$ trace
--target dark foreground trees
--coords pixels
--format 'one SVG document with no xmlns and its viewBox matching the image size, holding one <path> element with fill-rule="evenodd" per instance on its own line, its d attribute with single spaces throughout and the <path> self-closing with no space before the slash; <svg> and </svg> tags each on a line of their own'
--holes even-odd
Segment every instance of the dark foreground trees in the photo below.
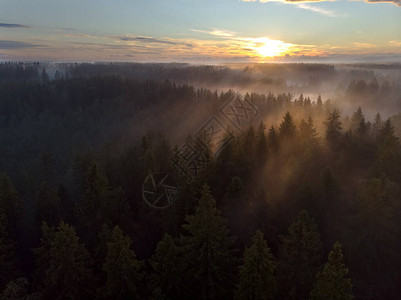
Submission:
<svg viewBox="0 0 401 300">
<path fill-rule="evenodd" d="M 277 285 L 275 275 L 276 262 L 265 240 L 261 231 L 257 230 L 252 240 L 252 245 L 248 248 L 245 249 L 243 263 L 240 267 L 239 272 L 239 282 L 236 293 L 236 299 L 252 299 L 256 300 L 271 299 L 275 298 L 277 290 Z"/>
<path fill-rule="evenodd" d="M 236 269 L 236 260 L 233 254 L 233 250 L 234 238 L 230 235 L 226 224 L 226 220 L 221 216 L 221 212 L 216 208 L 216 203 L 214 198 L 211 194 L 209 187 L 205 184 L 202 189 L 202 195 L 200 199 L 194 215 L 190 215 L 186 217 L 187 224 L 183 225 L 184 231 L 184 235 L 180 238 L 183 248 L 185 269 L 184 271 L 186 292 L 190 298 L 203 299 L 219 299 L 231 297 L 233 293 L 235 269 Z"/>
<path fill-rule="evenodd" d="M 173 151 L 167 140 L 172 137 L 150 132 L 142 138 L 146 128 L 167 129 L 170 135 L 184 132 L 195 117 L 182 114 L 188 107 L 208 117 L 235 94 L 231 91 L 221 93 L 168 82 L 136 81 L 116 76 L 48 79 L 44 75 L 39 83 L 0 83 L 0 172 L 6 171 L 8 175 L 0 175 L 0 282 L 2 297 L 42 296 L 46 299 L 70 298 L 221 299 L 241 298 L 308 299 L 312 294 L 317 297 L 329 286 L 322 257 L 328 253 L 336 240 L 341 242 L 356 299 L 398 299 L 401 291 L 400 227 L 401 148 L 398 138 L 401 115 L 387 119 L 379 115 L 370 122 L 360 108 L 347 119 L 344 113 L 336 110 L 334 102 L 312 101 L 302 96 L 295 100 L 291 94 L 272 95 L 248 94 L 245 98 L 260 111 L 260 118 L 268 122 L 235 133 L 219 154 L 208 160 L 204 172 L 200 171 L 190 184 L 177 175 L 178 194 L 173 205 L 165 210 L 151 209 L 143 200 L 141 191 L 144 179 L 152 172 L 166 172 L 175 176 L 178 171 L 169 158 Z"/>
<path fill-rule="evenodd" d="M 352 292 L 352 286 L 351 281 L 348 277 L 348 269 L 344 264 L 341 244 L 337 242 L 333 245 L 333 250 L 329 253 L 328 260 L 321 271 L 316 275 L 316 283 L 310 294 L 312 300 L 324 300 L 328 299 L 343 300 L 350 300 L 354 299 Z"/>
</svg>

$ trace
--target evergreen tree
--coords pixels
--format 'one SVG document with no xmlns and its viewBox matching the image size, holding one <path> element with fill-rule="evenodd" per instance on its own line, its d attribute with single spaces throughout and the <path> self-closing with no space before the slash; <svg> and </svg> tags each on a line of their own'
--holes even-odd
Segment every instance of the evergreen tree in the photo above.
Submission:
<svg viewBox="0 0 401 300">
<path fill-rule="evenodd" d="M 372 133 L 374 138 L 376 139 L 378 138 L 383 125 L 382 119 L 380 113 L 377 113 L 375 117 L 374 121 L 372 125 Z"/>
<path fill-rule="evenodd" d="M 131 248 L 132 240 L 127 236 L 123 232 L 117 225 L 112 229 L 110 240 L 107 244 L 107 255 L 103 265 L 103 269 L 107 275 L 106 284 L 100 292 L 100 296 L 102 297 L 114 299 L 138 299 L 138 284 L 141 279 L 141 275 L 139 271 L 141 267 L 141 263 L 136 258 L 135 252 Z"/>
<path fill-rule="evenodd" d="M 79 241 L 74 228 L 64 222 L 60 222 L 56 232 L 51 236 L 49 253 L 43 255 L 49 257 L 49 267 L 45 270 L 44 287 L 44 296 L 48 299 L 82 299 L 86 297 L 90 297 L 93 279 L 91 266 L 92 262 L 86 249 Z"/>
<path fill-rule="evenodd" d="M 305 120 L 301 120 L 301 122 L 299 128 L 299 136 L 301 141 L 301 145 L 303 146 L 305 150 L 312 150 L 313 147 L 317 145 L 319 139 L 317 137 L 317 132 L 312 119 L 313 118 L 309 117 L 307 123 Z"/>
<path fill-rule="evenodd" d="M 105 204 L 105 221 L 109 222 L 111 227 L 115 225 L 118 225 L 125 229 L 130 227 L 132 223 L 132 213 L 131 208 L 127 200 L 125 193 L 120 186 L 117 188 L 110 191 L 109 196 Z"/>
<path fill-rule="evenodd" d="M 62 219 L 67 222 L 71 222 L 72 223 L 74 219 L 74 206 L 75 206 L 74 202 L 67 189 L 63 184 L 60 184 L 57 191 L 57 194 L 59 198 L 61 203 L 62 213 Z"/>
<path fill-rule="evenodd" d="M 320 94 L 319 94 L 317 99 L 316 106 L 317 112 L 319 116 L 323 111 L 323 104 L 322 99 Z"/>
<path fill-rule="evenodd" d="M 56 226 L 60 221 L 62 217 L 61 206 L 61 202 L 59 197 L 57 193 L 45 182 L 43 182 L 41 188 L 39 195 L 36 201 L 36 218 L 39 225 L 43 221 L 44 221 L 51 226 Z"/>
<path fill-rule="evenodd" d="M 151 291 L 152 295 L 159 299 L 161 298 L 170 299 L 178 299 L 183 286 L 182 259 L 182 249 L 177 246 L 173 238 L 168 234 L 166 234 L 163 239 L 158 243 L 154 254 L 150 260 L 150 264 L 152 268 L 151 283 Z"/>
<path fill-rule="evenodd" d="M 350 265 L 357 276 L 363 273 L 362 280 L 355 282 L 355 291 L 367 298 L 376 299 L 382 297 L 389 299 L 397 298 L 399 291 L 396 287 L 400 275 L 401 261 L 399 253 L 400 217 L 400 186 L 389 180 L 384 174 L 379 178 L 375 178 L 361 181 L 358 193 L 355 199 L 354 206 L 355 215 L 349 220 L 349 229 L 347 247 L 350 258 Z"/>
<path fill-rule="evenodd" d="M 90 250 L 93 250 L 96 243 L 97 237 L 101 230 L 102 226 L 107 220 L 106 215 L 107 211 L 105 208 L 110 193 L 107 178 L 101 174 L 96 163 L 93 163 L 89 168 L 86 178 L 86 188 L 81 200 L 77 208 L 77 212 L 81 229 L 83 233 L 84 239 Z"/>
<path fill-rule="evenodd" d="M 271 127 L 268 132 L 267 138 L 269 147 L 275 152 L 278 150 L 279 144 L 279 140 L 278 135 L 274 126 L 271 126 Z"/>
<path fill-rule="evenodd" d="M 288 110 L 283 119 L 283 121 L 280 125 L 279 129 L 280 137 L 285 138 L 290 138 L 294 136 L 296 131 L 296 127 L 292 117 Z"/>
<path fill-rule="evenodd" d="M 316 283 L 310 294 L 312 300 L 325 300 L 329 299 L 338 300 L 350 300 L 354 298 L 352 292 L 352 286 L 351 281 L 348 277 L 348 269 L 344 264 L 341 244 L 337 242 L 333 245 L 333 250 L 329 254 L 328 261 L 320 272 L 319 271 L 316 277 Z"/>
<path fill-rule="evenodd" d="M 265 162 L 267 158 L 268 151 L 267 146 L 268 146 L 267 137 L 265 133 L 265 126 L 262 122 L 260 124 L 257 131 L 257 139 L 256 152 L 258 163 L 260 164 Z"/>
<path fill-rule="evenodd" d="M 339 110 L 334 109 L 329 115 L 328 119 L 325 123 L 326 127 L 326 140 L 329 144 L 331 146 L 336 150 L 340 143 L 340 139 L 342 135 L 342 124 L 340 120 L 340 115 L 338 111 Z"/>
<path fill-rule="evenodd" d="M 281 276 L 280 279 L 282 286 L 282 291 L 283 297 L 290 299 L 306 299 L 313 286 L 314 279 L 319 266 L 320 267 L 322 247 L 319 234 L 315 222 L 304 209 L 298 216 L 289 228 L 287 236 L 281 236 L 280 259 L 279 271 Z"/>
<path fill-rule="evenodd" d="M 186 267 L 185 276 L 189 281 L 186 286 L 189 288 L 189 297 L 204 299 L 220 299 L 228 297 L 232 291 L 232 278 L 235 262 L 232 247 L 234 242 L 234 238 L 230 236 L 227 228 L 225 219 L 222 218 L 221 213 L 216 207 L 216 202 L 211 194 L 208 186 L 204 184 L 201 198 L 194 215 L 190 215 L 186 217 L 187 224 L 182 225 L 186 235 L 181 237 L 181 241 L 184 251 L 184 258 Z"/>
<path fill-rule="evenodd" d="M 51 245 L 53 239 L 55 230 L 53 227 L 49 227 L 46 222 L 42 222 L 41 228 L 42 236 L 40 242 L 40 246 L 32 250 L 35 256 L 36 269 L 34 273 L 34 277 L 33 284 L 37 289 L 38 291 L 44 289 L 43 283 L 44 285 L 45 271 L 49 268 Z"/>
<path fill-rule="evenodd" d="M 240 268 L 239 279 L 239 283 L 237 287 L 236 298 L 239 299 L 250 299 L 254 300 L 273 299 L 276 292 L 276 280 L 274 276 L 274 272 L 276 265 L 273 257 L 261 231 L 257 230 L 255 235 L 252 240 L 252 245 L 248 248 L 246 248 L 244 253 L 243 264 Z"/>
<path fill-rule="evenodd" d="M 16 279 L 9 282 L 6 287 L 0 295 L 0 299 L 3 300 L 17 300 L 32 299 L 32 300 L 36 299 L 40 299 L 39 297 L 35 298 L 34 294 L 28 297 L 28 291 L 29 283 L 26 278 L 21 277 Z"/>
<path fill-rule="evenodd" d="M 351 118 L 350 130 L 354 132 L 356 132 L 358 127 L 359 127 L 361 122 L 364 122 L 365 119 L 363 114 L 362 111 L 361 107 L 358 107 L 357 111 L 353 113 L 352 117 Z"/>
<path fill-rule="evenodd" d="M 5 215 L 6 221 L 9 230 L 10 238 L 16 239 L 18 232 L 18 226 L 22 210 L 22 202 L 19 197 L 17 191 L 15 190 L 10 178 L 4 174 L 0 174 L 0 209 L 2 209 Z"/>
<path fill-rule="evenodd" d="M 0 292 L 4 288 L 7 283 L 16 275 L 16 270 L 14 252 L 14 248 L 12 242 L 9 238 L 6 223 L 6 219 L 4 213 L 0 208 Z"/>
</svg>

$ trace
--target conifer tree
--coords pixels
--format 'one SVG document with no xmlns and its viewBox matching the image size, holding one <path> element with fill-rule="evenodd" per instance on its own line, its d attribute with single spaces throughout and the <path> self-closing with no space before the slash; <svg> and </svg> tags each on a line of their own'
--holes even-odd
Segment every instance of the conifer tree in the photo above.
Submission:
<svg viewBox="0 0 401 300">
<path fill-rule="evenodd" d="M 5 221 L 7 225 L 9 232 L 11 238 L 16 239 L 18 232 L 18 226 L 22 208 L 22 202 L 19 197 L 18 194 L 13 185 L 10 178 L 4 174 L 0 174 L 0 209 L 2 209 L 5 215 Z"/>
<path fill-rule="evenodd" d="M 45 270 L 44 287 L 44 296 L 48 299 L 77 299 L 86 297 L 90 297 L 92 288 L 93 278 L 91 266 L 92 262 L 86 249 L 83 244 L 79 243 L 79 240 L 73 227 L 61 221 L 55 233 L 50 235 L 49 251 L 44 251 L 44 256 L 49 258 L 49 267 Z"/>
<path fill-rule="evenodd" d="M 100 172 L 96 163 L 93 163 L 89 168 L 86 178 L 86 188 L 81 200 L 77 207 L 77 212 L 80 228 L 82 231 L 84 239 L 90 250 L 93 250 L 96 243 L 97 236 L 100 232 L 103 224 L 107 221 L 105 208 L 107 200 L 110 195 L 110 190 L 107 178 Z"/>
<path fill-rule="evenodd" d="M 354 298 L 352 292 L 352 285 L 351 281 L 348 277 L 348 269 L 344 264 L 341 244 L 337 242 L 333 245 L 333 250 L 329 253 L 328 260 L 321 271 L 316 275 L 316 283 L 310 294 L 311 296 L 311 300 L 325 300 L 329 299 L 338 300 L 350 300 Z"/>
<path fill-rule="evenodd" d="M 181 237 L 184 253 L 184 259 L 186 267 L 185 276 L 189 281 L 186 286 L 189 288 L 189 297 L 194 297 L 202 299 L 221 299 L 229 296 L 232 291 L 232 278 L 235 262 L 232 246 L 234 242 L 234 238 L 230 236 L 226 224 L 226 220 L 221 216 L 221 212 L 217 209 L 215 200 L 211 194 L 208 186 L 204 184 L 201 198 L 194 215 L 190 215 L 186 217 L 187 224 L 183 225 L 185 235 Z"/>
<path fill-rule="evenodd" d="M 112 229 L 110 240 L 107 244 L 107 255 L 102 269 L 107 273 L 106 285 L 100 291 L 100 296 L 113 299 L 138 299 L 138 288 L 141 278 L 140 267 L 141 269 L 141 263 L 136 258 L 135 252 L 131 248 L 132 240 L 127 236 L 123 232 L 117 225 Z"/>
<path fill-rule="evenodd" d="M 255 300 L 270 299 L 274 298 L 276 291 L 276 280 L 274 274 L 276 264 L 268 246 L 261 231 L 257 230 L 252 240 L 252 245 L 248 248 L 245 249 L 243 261 L 239 274 L 239 283 L 237 287 L 236 296 L 237 299 L 251 299 Z"/>
<path fill-rule="evenodd" d="M 44 221 L 51 226 L 56 226 L 60 221 L 62 217 L 61 212 L 61 202 L 59 196 L 46 182 L 42 182 L 41 190 L 36 201 L 36 218 L 39 225 L 43 221 Z"/>
<path fill-rule="evenodd" d="M 4 288 L 7 283 L 16 275 L 16 269 L 13 244 L 9 237 L 6 224 L 6 220 L 4 212 L 0 208 L 0 292 Z"/>
<path fill-rule="evenodd" d="M 279 144 L 279 140 L 278 135 L 274 126 L 271 126 L 268 132 L 267 137 L 269 147 L 275 152 L 278 150 Z"/>
<path fill-rule="evenodd" d="M 306 299 L 313 286 L 314 280 L 317 270 L 320 265 L 322 248 L 320 237 L 317 227 L 314 221 L 304 209 L 298 216 L 289 228 L 287 236 L 281 236 L 280 259 L 279 271 L 281 276 L 280 279 L 282 287 L 282 293 L 286 299 Z"/>
<path fill-rule="evenodd" d="M 152 268 L 151 283 L 151 292 L 153 296 L 157 296 L 158 298 L 175 299 L 179 298 L 180 291 L 182 288 L 183 283 L 182 264 L 182 249 L 177 246 L 173 238 L 167 233 L 162 240 L 157 245 L 155 252 L 150 261 L 150 264 Z"/>
<path fill-rule="evenodd" d="M 328 119 L 325 123 L 326 127 L 326 140 L 329 144 L 331 146 L 335 149 L 339 146 L 340 140 L 342 133 L 342 124 L 340 120 L 340 115 L 337 109 L 334 109 L 329 115 Z"/>
<path fill-rule="evenodd" d="M 288 110 L 283 119 L 283 121 L 280 125 L 279 129 L 280 137 L 285 138 L 290 138 L 294 136 L 296 131 L 296 127 L 292 117 Z"/>
</svg>

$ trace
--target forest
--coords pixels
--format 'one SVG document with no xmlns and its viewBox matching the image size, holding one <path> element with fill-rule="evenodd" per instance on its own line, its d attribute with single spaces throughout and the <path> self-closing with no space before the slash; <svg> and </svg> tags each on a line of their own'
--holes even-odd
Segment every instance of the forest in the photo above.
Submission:
<svg viewBox="0 0 401 300">
<path fill-rule="evenodd" d="M 117 64 L 0 63 L 0 299 L 321 299 L 398 299 L 401 294 L 401 86 L 401 65 L 258 64 L 254 65 L 200 66 L 181 64 Z"/>
</svg>

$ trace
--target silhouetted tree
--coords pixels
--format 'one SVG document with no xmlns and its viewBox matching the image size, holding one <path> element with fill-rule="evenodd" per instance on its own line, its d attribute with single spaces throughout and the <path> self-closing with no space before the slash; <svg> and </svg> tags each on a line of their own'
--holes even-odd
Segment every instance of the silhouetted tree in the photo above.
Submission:
<svg viewBox="0 0 401 300">
<path fill-rule="evenodd" d="M 233 256 L 233 248 L 234 238 L 229 235 L 225 219 L 223 219 L 220 212 L 216 207 L 215 200 L 211 194 L 208 186 L 204 184 L 201 198 L 194 214 L 186 217 L 186 223 L 182 226 L 186 234 L 181 237 L 181 241 L 184 252 L 184 257 L 186 268 L 184 273 L 189 283 L 187 286 L 190 290 L 187 292 L 194 297 L 204 299 L 220 299 L 229 296 L 232 292 L 233 285 L 232 278 L 235 265 L 235 260 Z"/>
<path fill-rule="evenodd" d="M 312 300 L 325 300 L 329 299 L 344 300 L 349 300 L 354 299 L 352 292 L 352 286 L 351 281 L 348 277 L 348 269 L 344 264 L 341 244 L 337 242 L 333 245 L 333 250 L 329 254 L 328 258 L 328 262 L 324 265 L 323 269 L 317 274 L 316 279 L 316 283 L 313 289 L 310 294 Z"/>
<path fill-rule="evenodd" d="M 158 243 L 154 254 L 150 260 L 150 264 L 152 268 L 150 287 L 152 296 L 158 299 L 162 298 L 165 299 L 179 299 L 183 296 L 182 293 L 184 279 L 182 259 L 182 249 L 176 245 L 175 241 L 170 235 L 166 234 L 162 240 Z"/>
<path fill-rule="evenodd" d="M 309 293 L 313 286 L 315 276 L 321 262 L 322 246 L 316 224 L 306 211 L 301 211 L 296 219 L 289 228 L 287 236 L 281 236 L 280 257 L 280 262 L 279 269 L 282 288 L 281 292 L 287 299 L 307 299 Z"/>
<path fill-rule="evenodd" d="M 44 252 L 44 256 L 49 258 L 48 267 L 45 271 L 44 286 L 43 294 L 46 298 L 57 299 L 74 299 L 86 297 L 90 297 L 93 290 L 93 278 L 91 266 L 92 262 L 88 253 L 83 244 L 80 244 L 74 228 L 66 223 L 61 222 L 52 236 L 49 245 L 48 253 Z"/>
<path fill-rule="evenodd" d="M 337 149 L 339 147 L 340 141 L 342 134 L 342 130 L 340 118 L 340 114 L 339 114 L 338 110 L 334 109 L 330 114 L 326 122 L 325 121 L 326 129 L 326 140 L 333 149 Z"/>
<path fill-rule="evenodd" d="M 274 299 L 276 292 L 276 280 L 274 274 L 276 264 L 268 246 L 261 231 L 257 230 L 252 240 L 252 245 L 248 248 L 245 249 L 243 263 L 240 267 L 239 278 L 239 282 L 236 293 L 236 299 L 251 299 L 255 300 L 270 299 Z"/>
<path fill-rule="evenodd" d="M 294 136 L 296 131 L 296 127 L 292 117 L 290 113 L 288 112 L 287 112 L 284 117 L 282 122 L 280 125 L 279 129 L 280 137 L 284 138 L 290 138 Z"/>
<path fill-rule="evenodd" d="M 107 273 L 106 285 L 100 290 L 100 297 L 116 299 L 138 299 L 139 295 L 138 289 L 142 274 L 140 273 L 141 263 L 136 258 L 135 252 L 131 248 L 132 240 L 127 236 L 123 232 L 117 225 L 112 229 L 110 240 L 107 244 L 107 255 L 102 269 Z"/>
</svg>

